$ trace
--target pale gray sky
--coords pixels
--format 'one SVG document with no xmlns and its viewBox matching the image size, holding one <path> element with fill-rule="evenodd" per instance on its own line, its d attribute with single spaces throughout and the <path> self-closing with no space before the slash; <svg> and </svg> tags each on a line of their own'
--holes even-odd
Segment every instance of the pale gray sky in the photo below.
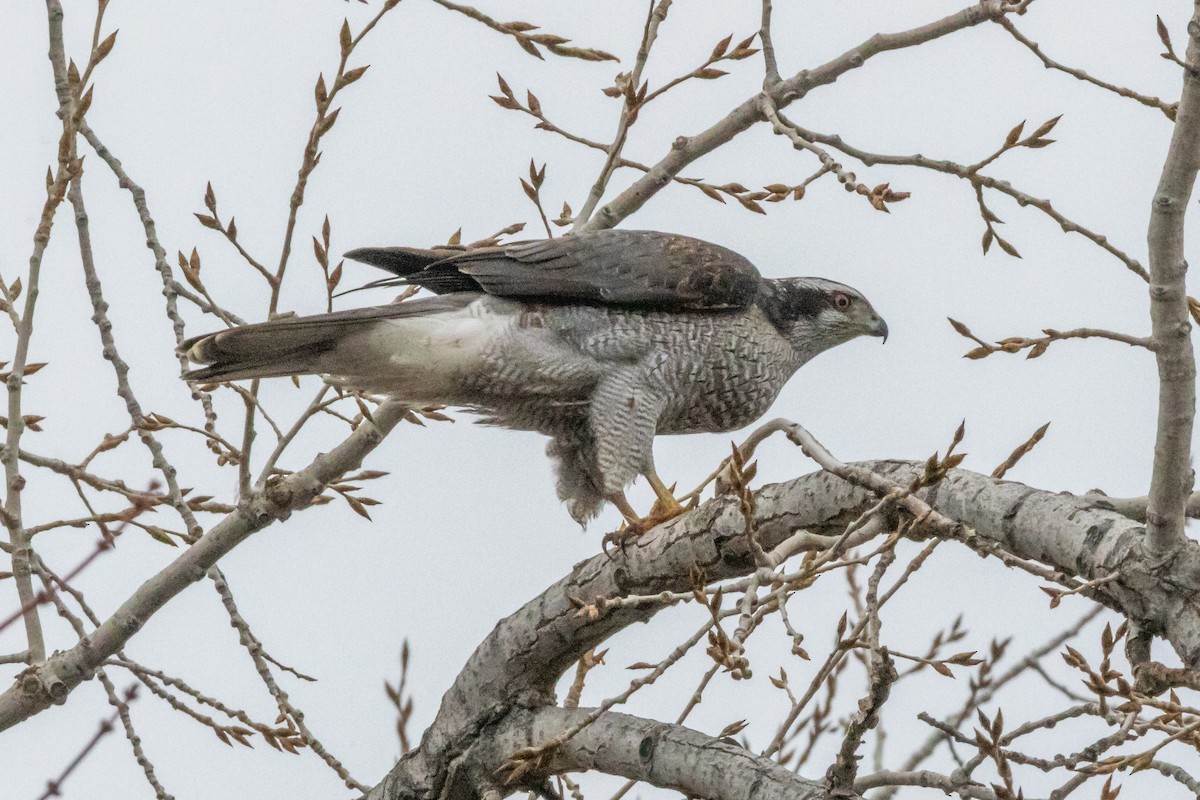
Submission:
<svg viewBox="0 0 1200 800">
<path fill-rule="evenodd" d="M 943 447 L 964 417 L 968 468 L 988 472 L 1044 421 L 1050 434 L 1010 477 L 1051 490 L 1144 494 L 1150 469 L 1156 384 L 1152 357 L 1111 342 L 1058 343 L 1039 361 L 1000 356 L 974 363 L 944 318 L 951 315 L 985 338 L 1037 334 L 1042 327 L 1105 327 L 1143 335 L 1149 331 L 1145 285 L 1123 265 L 1082 238 L 1065 236 L 1037 212 L 1000 197 L 989 198 L 1024 259 L 980 253 L 982 229 L 972 190 L 954 178 L 909 169 L 851 167 L 867 183 L 913 192 L 889 216 L 825 178 L 801 202 L 772 205 L 766 217 L 718 204 L 693 189 L 671 186 L 623 225 L 695 234 L 748 255 L 769 276 L 822 274 L 860 289 L 890 323 L 891 339 L 858 340 L 816 360 L 789 384 L 772 413 L 800 420 L 841 458 L 922 458 Z M 394 762 L 393 713 L 381 691 L 393 679 L 401 639 L 412 642 L 416 733 L 433 717 L 440 695 L 494 622 L 596 551 L 618 519 L 612 511 L 582 534 L 558 503 L 538 436 L 469 425 L 403 426 L 367 461 L 392 473 L 367 492 L 383 501 L 370 525 L 340 504 L 299 514 L 242 545 L 222 564 L 250 624 L 275 656 L 321 679 L 314 685 L 283 679 L 309 725 L 360 781 L 374 784 Z M 333 225 L 333 251 L 369 244 L 432 245 L 463 227 L 465 242 L 519 220 L 537 224 L 517 181 L 530 159 L 549 163 L 543 192 L 553 213 L 565 199 L 578 210 L 603 157 L 533 128 L 529 117 L 501 109 L 487 98 L 500 71 L 519 94 L 531 88 L 556 124 L 598 140 L 608 140 L 619 106 L 599 92 L 632 61 L 642 22 L 644 2 L 489 2 L 481 8 L 622 56 L 624 67 L 526 55 L 509 39 L 423 0 L 404 0 L 362 46 L 353 63 L 373 66 L 344 96 L 344 109 L 309 185 L 283 307 L 309 313 L 324 306 L 319 271 L 308 246 L 327 213 Z M 260 282 L 216 233 L 199 227 L 205 181 L 212 181 L 223 216 L 236 215 L 241 241 L 264 262 L 277 261 L 287 202 L 313 113 L 312 86 L 337 60 L 337 33 L 343 14 L 356 31 L 378 6 L 334 1 L 156 3 L 113 0 L 105 30 L 120 29 L 118 45 L 100 69 L 88 119 L 144 189 L 171 257 L 196 245 L 207 282 L 237 314 L 259 320 L 266 313 Z M 1009 153 L 992 170 L 1142 259 L 1150 198 L 1171 129 L 1160 113 L 1048 71 L 994 24 L 876 59 L 788 110 L 801 124 L 880 152 L 921 153 L 970 163 L 988 154 L 1019 120 L 1065 115 L 1047 149 Z M 61 211 L 44 266 L 34 360 L 51 363 L 28 383 L 29 412 L 46 415 L 45 432 L 28 434 L 27 447 L 76 460 L 127 422 L 108 365 L 99 359 L 68 208 Z M 102 278 L 118 339 L 146 408 L 193 422 L 200 418 L 181 382 L 151 256 L 127 195 L 93 154 L 84 180 Z M 9 4 L 1 30 L 6 122 L 0 126 L 0 272 L 8 282 L 25 269 L 59 127 L 40 3 Z M 1015 636 L 1015 653 L 1052 634 L 1087 608 L 1079 599 L 1048 613 L 1045 596 L 1026 578 L 946 545 L 885 616 L 884 642 L 922 642 L 961 612 L 972 632 L 963 649 L 986 649 L 991 636 Z M 346 797 L 335 776 L 313 757 L 225 748 L 206 730 L 144 696 L 132 708 L 161 780 L 176 797 Z M 1042 0 L 1017 24 L 1057 59 L 1172 100 L 1178 93 L 1178 70 L 1158 57 L 1157 12 L 1182 36 L 1190 4 Z M 151 620 L 127 651 L 267 720 L 273 710 L 212 589 L 202 583 L 185 592 Z M 876 32 L 910 28 L 957 9 L 964 1 L 872 2 L 870 0 L 776 2 L 775 38 L 785 75 L 818 64 Z M 81 686 L 64 708 L 52 709 L 0 736 L 0 797 L 35 798 L 108 712 L 100 686 Z M 644 112 L 626 149 L 630 158 L 655 162 L 677 135 L 698 133 L 751 94 L 761 82 L 761 60 L 735 62 L 731 76 L 681 88 Z M 654 85 L 695 66 L 731 30 L 737 40 L 757 29 L 758 3 L 679 0 L 664 26 L 645 74 Z M 762 125 L 685 171 L 716 182 L 797 183 L 817 168 Z M 102 617 L 175 553 L 133 531 L 79 581 Z M 629 662 L 659 660 L 700 618 L 691 607 L 664 614 L 614 641 L 608 667 L 593 673 L 585 704 L 626 686 Z M 704 731 L 750 716 L 747 736 L 761 746 L 787 709 L 771 685 L 722 681 L 690 722 Z M 126 741 L 110 736 L 69 781 L 65 796 L 103 800 L 149 795 Z M 904 686 L 888 707 L 889 753 L 904 754 L 925 728 L 913 720 L 917 709 L 948 709 L 967 688 L 942 679 Z M 656 446 L 661 473 L 682 487 L 694 486 L 728 452 L 728 435 L 664 438 Z M 208 452 L 178 432 L 163 435 L 187 486 L 229 498 L 236 474 L 213 468 Z M 847 601 L 840 577 L 805 595 L 792 614 L 820 651 Z M 34 522 L 78 513 L 63 482 L 34 478 L 26 495 L 26 514 Z M 682 678 L 663 680 L 630 706 L 633 712 L 673 719 L 692 685 Z M 37 541 L 50 564 L 69 568 L 91 547 L 94 531 L 64 530 Z M 787 443 L 773 442 L 761 451 L 761 481 L 778 480 L 812 470 Z M 69 52 L 85 60 L 94 3 L 65 1 Z M 782 633 L 762 632 L 749 654 L 760 677 L 787 663 Z M 133 445 L 99 463 L 133 483 L 151 478 L 143 453 Z M 333 424 L 317 426 L 295 448 L 286 467 L 333 445 L 342 432 Z M 308 399 L 285 381 L 269 383 L 266 401 L 286 420 Z M 1036 714 L 1043 702 L 1018 688 L 1004 703 L 1006 717 Z M 240 402 L 222 398 L 224 425 L 237 433 Z M 348 266 L 344 286 L 376 276 L 366 267 Z M 52 645 L 75 640 L 58 620 L 50 621 Z M 0 636 L 0 652 L 22 649 L 16 628 Z M 679 669 L 697 676 L 707 665 L 695 652 Z M 342 306 L 385 301 L 360 293 L 339 301 Z M 0 584 L 0 609 L 16 602 L 9 583 Z M 189 310 L 192 334 L 214 326 Z M 0 329 L 0 358 L 11 351 L 12 332 Z M 649 490 L 635 486 L 634 504 L 649 505 Z M 634 176 L 624 171 L 611 183 L 623 189 Z"/>
</svg>

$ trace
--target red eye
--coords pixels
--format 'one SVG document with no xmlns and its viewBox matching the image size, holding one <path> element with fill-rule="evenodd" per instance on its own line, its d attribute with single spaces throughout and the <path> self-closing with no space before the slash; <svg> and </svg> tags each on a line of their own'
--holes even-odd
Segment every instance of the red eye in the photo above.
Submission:
<svg viewBox="0 0 1200 800">
<path fill-rule="evenodd" d="M 851 299 L 848 295 L 841 293 L 836 293 L 833 298 L 833 303 L 836 308 L 840 310 L 844 310 L 849 308 L 851 304 Z"/>
</svg>

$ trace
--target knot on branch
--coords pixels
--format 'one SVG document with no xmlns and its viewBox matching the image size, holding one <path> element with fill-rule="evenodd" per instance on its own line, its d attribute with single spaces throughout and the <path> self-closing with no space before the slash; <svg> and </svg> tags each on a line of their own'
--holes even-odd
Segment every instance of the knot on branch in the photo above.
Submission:
<svg viewBox="0 0 1200 800">
<path fill-rule="evenodd" d="M 1155 698 L 1174 688 L 1183 687 L 1195 690 L 1200 689 L 1200 670 L 1184 668 L 1174 668 L 1155 661 L 1146 661 L 1134 665 L 1135 691 Z"/>
<path fill-rule="evenodd" d="M 38 703 L 60 705 L 64 704 L 69 693 L 69 689 L 65 682 L 46 663 L 28 667 L 17 676 L 17 683 L 25 694 L 31 695 Z"/>
<path fill-rule="evenodd" d="M 292 488 L 285 479 L 274 476 L 266 483 L 264 494 L 267 502 L 281 513 L 289 513 L 295 498 L 295 494 Z"/>
</svg>

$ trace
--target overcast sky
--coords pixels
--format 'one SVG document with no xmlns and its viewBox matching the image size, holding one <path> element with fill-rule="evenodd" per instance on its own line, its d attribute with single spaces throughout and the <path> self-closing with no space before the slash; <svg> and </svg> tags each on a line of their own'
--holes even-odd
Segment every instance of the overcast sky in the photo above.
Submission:
<svg viewBox="0 0 1200 800">
<path fill-rule="evenodd" d="M 913 195 L 885 216 L 826 177 L 801 201 L 771 205 L 765 217 L 673 185 L 623 225 L 702 236 L 746 254 L 767 276 L 820 275 L 858 287 L 890 324 L 890 340 L 855 340 L 804 367 L 771 412 L 800 421 L 842 459 L 928 457 L 967 419 L 966 467 L 987 473 L 1044 421 L 1050 434 L 1010 477 L 1045 489 L 1143 495 L 1149 481 L 1156 379 L 1151 355 L 1111 342 L 1062 342 L 1031 363 L 1016 355 L 963 361 L 968 345 L 945 322 L 952 315 L 989 339 L 1085 325 L 1148 334 L 1146 286 L 1113 257 L 1002 196 L 988 197 L 1022 259 L 979 252 L 983 228 L 970 186 L 942 174 L 848 164 L 868 186 L 886 182 Z M 305 512 L 252 538 L 222 563 L 245 615 L 272 655 L 320 679 L 315 685 L 283 680 L 314 731 L 363 783 L 375 784 L 398 752 L 382 681 L 394 678 L 402 639 L 413 644 L 414 734 L 422 730 L 459 667 L 495 622 L 595 552 L 619 518 L 611 511 L 582 533 L 558 503 L 539 436 L 474 427 L 462 416 L 456 424 L 403 425 L 366 462 L 390 473 L 366 492 L 382 501 L 370 525 L 340 504 Z M 498 70 L 519 94 L 533 89 L 550 118 L 569 131 L 607 142 L 620 109 L 599 91 L 633 61 L 645 2 L 489 2 L 481 8 L 619 55 L 622 65 L 529 57 L 509 39 L 424 0 L 405 0 L 364 43 L 351 65 L 372 64 L 345 100 L 302 208 L 283 309 L 323 311 L 321 276 L 307 243 L 329 214 L 335 253 L 361 245 L 442 243 L 460 226 L 466 242 L 522 220 L 537 237 L 536 215 L 517 184 L 531 158 L 546 166 L 547 207 L 581 206 L 603 156 L 541 131 L 491 102 Z M 209 180 L 224 218 L 235 214 L 242 243 L 267 264 L 277 261 L 289 196 L 312 119 L 315 75 L 334 70 L 342 15 L 356 31 L 378 8 L 334 0 L 180 3 L 113 0 L 104 30 L 121 29 L 116 48 L 96 73 L 91 125 L 145 190 L 167 251 L 199 249 L 213 293 L 247 320 L 266 316 L 262 284 L 222 239 L 195 222 Z M 1051 148 L 1013 152 L 989 169 L 1144 260 L 1147 211 L 1171 129 L 1162 114 L 1048 71 L 997 26 L 987 24 L 920 48 L 881 56 L 789 109 L 796 122 L 873 150 L 974 162 L 992 151 L 1016 122 L 1064 115 Z M 28 449 L 74 461 L 128 422 L 91 322 L 68 207 L 63 207 L 45 260 L 33 360 L 51 364 L 28 383 L 27 412 L 46 416 L 45 433 L 27 433 Z M 117 336 L 146 409 L 198 424 L 201 418 L 178 374 L 157 276 L 129 197 L 92 153 L 84 176 L 97 257 Z M 0 155 L 0 272 L 8 283 L 25 270 L 59 131 L 41 4 L 8 3 L 0 36 L 6 84 Z M 991 636 L 1013 636 L 1019 654 L 1088 609 L 1080 599 L 1051 612 L 1034 582 L 946 545 L 884 616 L 884 642 L 921 644 L 961 612 L 972 633 L 962 649 L 985 649 Z M 304 800 L 348 795 L 318 759 L 221 746 L 210 732 L 144 695 L 132 711 L 163 784 L 177 797 L 286 796 Z M 1017 25 L 1057 59 L 1170 100 L 1178 96 L 1179 72 L 1160 57 L 1153 15 L 1161 14 L 1182 42 L 1190 4 L 1042 0 Z M 155 615 L 127 652 L 269 722 L 275 712 L 211 587 L 201 582 Z M 820 64 L 876 32 L 906 29 L 956 10 L 964 0 L 777 2 L 775 36 L 784 75 Z M 100 686 L 88 683 L 57 707 L 0 736 L 0 796 L 34 799 L 109 713 Z M 625 152 L 653 164 L 677 135 L 701 132 L 759 87 L 761 60 L 735 62 L 726 78 L 683 86 L 643 112 Z M 699 64 L 726 33 L 742 39 L 757 28 L 757 3 L 679 0 L 664 25 L 645 74 L 653 87 Z M 684 171 L 717 183 L 798 183 L 818 166 L 761 125 Z M 632 661 L 659 661 L 701 619 L 694 608 L 677 608 L 620 637 L 583 696 L 586 705 L 624 688 Z M 106 615 L 175 552 L 133 531 L 79 581 L 100 615 Z M 690 722 L 708 732 L 747 717 L 750 742 L 762 747 L 786 710 L 778 691 L 764 681 L 720 684 Z M 106 800 L 150 794 L 120 735 L 108 738 L 65 786 L 65 796 Z M 907 684 L 888 707 L 888 754 L 899 760 L 925 732 L 914 713 L 958 704 L 966 680 Z M 728 434 L 659 439 L 656 459 L 663 478 L 690 489 L 729 451 Z M 162 436 L 187 485 L 228 500 L 236 482 L 193 439 L 171 431 Z M 792 615 L 821 655 L 847 597 L 836 575 L 798 600 Z M 673 719 L 707 662 L 699 651 L 631 706 L 632 712 Z M 68 484 L 35 476 L 24 499 L 28 523 L 82 514 Z M 37 539 L 50 564 L 66 569 L 90 550 L 95 531 L 66 529 Z M 783 664 L 798 677 L 812 669 L 787 659 L 783 631 L 763 630 L 749 654 L 760 678 Z M 782 480 L 814 468 L 789 444 L 774 441 L 761 451 L 760 481 Z M 85 62 L 95 4 L 65 0 L 69 52 Z M 130 445 L 97 466 L 136 485 L 152 477 L 143 452 Z M 279 380 L 263 389 L 267 404 L 288 421 L 318 384 L 309 378 L 302 392 Z M 341 440 L 339 426 L 322 422 L 296 444 L 288 468 Z M 1010 720 L 1045 708 L 1029 684 L 1003 703 Z M 240 401 L 222 397 L 223 431 L 238 436 Z M 52 647 L 75 641 L 64 624 L 48 619 Z M 344 286 L 377 277 L 367 267 L 348 265 Z M 24 647 L 16 627 L 0 637 L 0 653 Z M 187 309 L 191 334 L 213 328 L 213 321 Z M 341 308 L 390 299 L 357 293 L 339 301 Z M 11 582 L 0 583 L 0 609 L 14 607 Z M 626 170 L 613 179 L 609 197 L 636 177 Z M 1 329 L 0 360 L 12 351 L 12 332 Z M 635 486 L 634 505 L 649 506 L 649 490 Z M 0 686 L 18 670 L 0 667 Z M 807 773 L 824 773 L 820 753 Z"/>
</svg>

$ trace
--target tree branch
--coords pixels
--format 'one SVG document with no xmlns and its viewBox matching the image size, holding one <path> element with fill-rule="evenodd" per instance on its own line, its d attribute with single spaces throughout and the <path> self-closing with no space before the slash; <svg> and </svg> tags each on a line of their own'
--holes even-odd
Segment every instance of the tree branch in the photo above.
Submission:
<svg viewBox="0 0 1200 800">
<path fill-rule="evenodd" d="M 1131 497 L 1111 497 L 1099 492 L 1093 492 L 1084 496 L 1094 499 L 1115 511 L 1138 522 L 1145 523 L 1149 501 L 1149 496 Z M 1195 519 L 1200 519 L 1200 492 L 1193 492 L 1188 499 L 1185 512 L 1188 518 Z"/>
<path fill-rule="evenodd" d="M 321 454 L 305 468 L 243 498 L 235 510 L 196 541 L 185 552 L 141 586 L 106 621 L 76 645 L 47 659 L 41 666 L 24 671 L 15 685 L 0 696 L 0 731 L 8 728 L 53 704 L 61 704 L 76 685 L 91 677 L 104 660 L 116 654 L 152 615 L 192 583 L 202 579 L 209 568 L 249 536 L 311 503 L 329 483 L 358 466 L 404 416 L 408 408 L 397 403 L 385 403 L 373 412 L 373 422 L 364 420 L 350 436 L 327 454 Z"/>
<path fill-rule="evenodd" d="M 946 160 L 932 159 L 922 155 L 893 155 L 870 152 L 854 146 L 844 141 L 840 135 L 827 135 L 795 126 L 800 135 L 814 142 L 825 144 L 857 159 L 867 166 L 882 164 L 918 167 L 955 176 L 972 184 L 982 205 L 982 189 L 987 188 L 1004 194 L 1015 200 L 1019 206 L 1033 206 L 1055 221 L 1065 233 L 1077 233 L 1120 260 L 1127 269 L 1146 281 L 1150 280 L 1149 273 L 1137 259 L 1110 243 L 1106 236 L 1085 227 L 1060 213 L 1052 204 L 1050 200 L 1036 197 L 1013 187 L 1010 182 L 978 173 L 975 169 L 977 165 L 966 165 Z"/>
<path fill-rule="evenodd" d="M 2 517 L 8 533 L 13 576 L 24 618 L 29 664 L 38 664 L 46 658 L 44 636 L 33 594 L 31 569 L 32 553 L 22 519 L 22 492 L 26 482 L 20 471 L 20 440 L 26 427 L 22 413 L 22 392 L 39 291 L 40 271 L 44 253 L 49 241 L 55 214 L 65 195 L 68 180 L 79 168 L 74 146 L 75 102 L 65 67 L 62 32 L 63 10 L 58 0 L 47 0 L 48 25 L 50 36 L 49 52 L 62 125 L 58 150 L 58 169 L 47 187 L 47 194 L 34 236 L 34 245 L 26 280 L 24 306 L 18 318 L 15 309 L 19 283 L 3 289 L 6 305 L 15 327 L 16 343 L 6 381 L 8 418 L 4 446 L 0 454 L 4 469 L 5 491 Z"/>
<path fill-rule="evenodd" d="M 445 785 L 453 762 L 492 722 L 515 708 L 552 703 L 556 679 L 586 652 L 626 626 L 651 618 L 663 604 L 614 605 L 598 616 L 577 613 L 583 598 L 686 591 L 694 565 L 704 570 L 710 582 L 748 574 L 757 567 L 744 532 L 746 523 L 735 497 L 725 496 L 712 500 L 668 527 L 646 535 L 623 552 L 593 557 L 495 627 L 464 666 L 419 747 L 403 759 L 371 794 L 371 798 L 437 798 Z M 909 496 L 946 517 L 962 521 L 953 528 L 918 526 L 920 534 L 951 538 L 982 553 L 1036 560 L 1050 565 L 1055 575 L 1088 580 L 1120 570 L 1120 577 L 1090 591 L 1087 596 L 1113 606 L 1167 638 L 1189 665 L 1200 661 L 1200 613 L 1191 600 L 1200 589 L 1200 544 L 1189 544 L 1171 563 L 1169 576 L 1155 572 L 1144 556 L 1144 527 L 1097 502 L 1039 490 L 962 470 L 951 470 L 940 483 Z M 754 529 L 762 548 L 773 548 L 799 529 L 833 536 L 877 501 L 877 492 L 861 489 L 826 471 L 760 489 L 755 496 Z M 922 472 L 922 465 L 896 461 L 843 465 L 876 478 L 882 487 L 910 485 Z"/>
<path fill-rule="evenodd" d="M 646 100 L 641 78 L 644 67 L 657 36 L 658 29 L 668 14 L 672 0 L 660 0 L 651 3 L 634 66 L 627 80 L 622 111 L 614 138 L 607 150 L 606 160 L 584 203 L 577 216 L 576 227 L 583 229 L 603 194 L 610 178 L 618 164 L 630 128 L 636 119 L 638 110 Z"/>
<path fill-rule="evenodd" d="M 1160 110 L 1168 119 L 1175 120 L 1177 104 L 1165 102 L 1159 98 L 1142 94 L 1128 88 L 1098 79 L 1081 69 L 1069 67 L 1050 58 L 1041 50 L 1039 45 L 1020 33 L 1009 18 L 1000 18 L 998 22 L 1014 39 L 1034 53 L 1047 69 L 1054 69 L 1123 97 L 1131 99 L 1146 106 Z"/>
<path fill-rule="evenodd" d="M 548 773 L 595 770 L 640 781 L 709 800 L 741 800 L 750 796 L 757 800 L 825 800 L 835 795 L 818 782 L 802 777 L 769 758 L 756 755 L 728 738 L 720 739 L 685 727 L 608 711 L 553 752 L 545 766 Z M 476 795 L 478 788 L 494 784 L 496 770 L 516 751 L 552 739 L 573 726 L 590 710 L 549 707 L 510 714 L 463 756 L 463 765 L 445 796 L 448 800 L 463 800 Z M 835 796 L 851 800 L 859 796 L 849 791 Z"/>
<path fill-rule="evenodd" d="M 1194 68 L 1183 71 L 1183 89 L 1172 138 L 1152 205 L 1148 234 L 1152 331 L 1159 374 L 1159 395 L 1157 429 L 1147 517 L 1147 538 L 1152 554 L 1163 563 L 1188 541 L 1184 533 L 1185 510 L 1195 477 L 1190 464 L 1195 406 L 1195 367 L 1185 279 L 1187 271 L 1184 249 L 1184 225 L 1186 212 L 1200 166 L 1200 80 Z M 1188 64 L 1200 65 L 1200 3 L 1196 3 L 1189 27 Z"/>
<path fill-rule="evenodd" d="M 855 784 L 855 789 L 860 792 L 875 788 L 909 786 L 938 789 L 948 796 L 956 795 L 961 798 L 974 798 L 978 800 L 996 800 L 996 793 L 982 784 L 959 775 L 948 776 L 926 770 L 903 772 L 885 770 L 860 778 Z"/>
<path fill-rule="evenodd" d="M 764 90 L 769 92 L 782 81 L 778 66 L 771 30 L 772 16 L 772 0 L 762 0 L 761 20 L 759 34 L 764 63 Z"/>
<path fill-rule="evenodd" d="M 865 64 L 867 60 L 883 52 L 915 46 L 983 22 L 1000 18 L 1017 7 L 1003 0 L 984 0 L 927 25 L 892 34 L 877 34 L 834 59 L 812 70 L 804 70 L 775 86 L 770 95 L 777 108 L 783 108 L 792 101 L 801 97 L 814 88 L 832 83 L 842 75 Z M 673 142 L 670 152 L 640 178 L 597 212 L 580 230 L 593 230 L 613 227 L 640 208 L 688 165 L 727 142 L 763 119 L 759 96 L 755 95 L 743 102 L 713 126 L 693 137 L 680 136 Z"/>
</svg>

